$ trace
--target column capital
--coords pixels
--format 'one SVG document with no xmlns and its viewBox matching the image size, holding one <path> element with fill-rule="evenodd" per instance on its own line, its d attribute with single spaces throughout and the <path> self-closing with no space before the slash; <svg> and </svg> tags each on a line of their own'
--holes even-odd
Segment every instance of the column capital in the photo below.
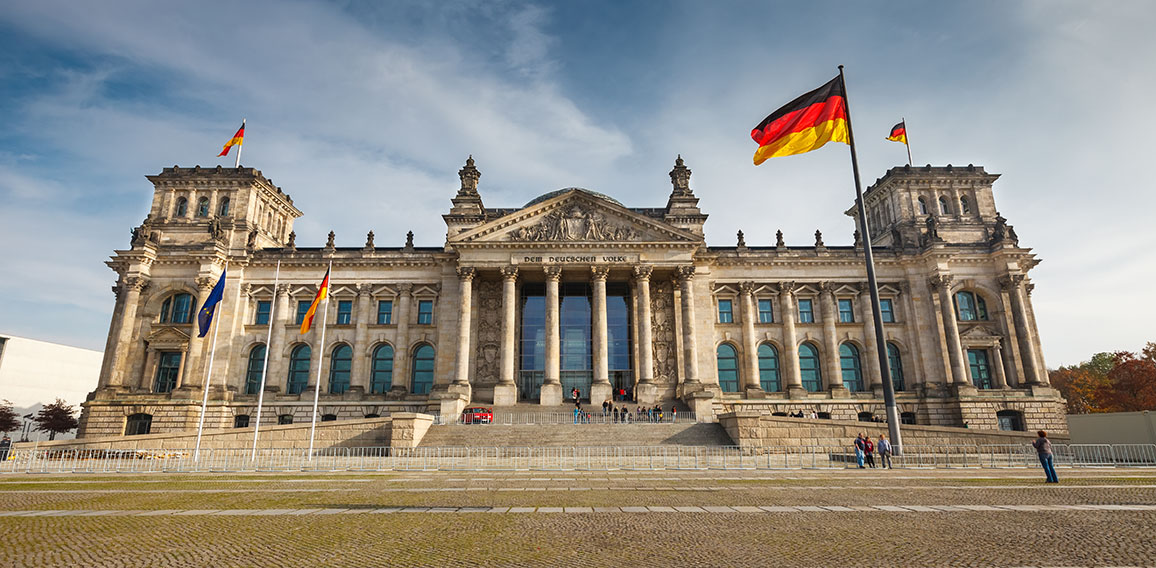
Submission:
<svg viewBox="0 0 1156 568">
<path fill-rule="evenodd" d="M 1025 277 L 1021 274 L 1009 274 L 998 277 L 998 282 L 1002 290 L 1009 290 L 1018 287 L 1023 283 Z"/>
<path fill-rule="evenodd" d="M 741 295 L 746 296 L 753 294 L 756 284 L 752 281 L 744 281 L 739 283 L 739 288 Z"/>
<path fill-rule="evenodd" d="M 777 285 L 780 293 L 787 295 L 792 294 L 797 288 L 796 282 L 792 281 L 786 281 L 784 282 L 779 282 Z"/>
<path fill-rule="evenodd" d="M 821 293 L 825 296 L 833 295 L 835 287 L 831 281 L 822 281 L 818 283 Z"/>
<path fill-rule="evenodd" d="M 250 283 L 246 283 L 242 285 L 242 289 L 243 295 L 251 297 L 252 295 L 253 285 Z"/>
<path fill-rule="evenodd" d="M 279 297 L 287 295 L 290 289 L 290 284 L 276 284 L 275 295 Z"/>
<path fill-rule="evenodd" d="M 465 281 L 472 281 L 476 274 L 476 268 L 472 267 L 463 266 L 459 266 L 456 270 L 458 276 L 460 280 Z"/>
<path fill-rule="evenodd" d="M 942 290 L 947 291 L 950 287 L 953 280 L 953 276 L 949 274 L 935 274 L 928 278 L 928 282 L 932 289 L 936 291 Z"/>
<path fill-rule="evenodd" d="M 593 281 L 606 281 L 608 277 L 609 271 L 609 266 L 592 266 L 591 268 L 592 276 Z"/>
<path fill-rule="evenodd" d="M 509 265 L 499 268 L 500 272 L 504 280 L 513 281 L 517 278 L 519 271 L 518 267 L 513 265 Z"/>
<path fill-rule="evenodd" d="M 856 286 L 860 295 L 869 296 L 871 291 L 869 282 L 864 282 L 856 284 Z"/>
<path fill-rule="evenodd" d="M 1024 284 L 1024 289 L 1027 295 L 1031 296 L 1035 286 L 1035 284 L 1029 281 Z"/>
<path fill-rule="evenodd" d="M 358 296 L 368 296 L 372 293 L 373 284 L 363 283 L 357 286 L 357 290 Z"/>
<path fill-rule="evenodd" d="M 408 282 L 398 284 L 397 288 L 398 288 L 399 295 L 403 296 L 412 293 L 413 288 L 413 284 Z"/>
<path fill-rule="evenodd" d="M 218 279 L 213 277 L 207 276 L 203 276 L 195 278 L 195 283 L 198 289 L 203 290 L 211 290 L 215 284 Z"/>
<path fill-rule="evenodd" d="M 560 280 L 562 272 L 562 268 L 559 266 L 547 266 L 543 269 L 546 276 L 547 280 L 556 282 Z"/>
<path fill-rule="evenodd" d="M 128 277 L 124 279 L 124 286 L 126 291 L 131 292 L 140 292 L 149 286 L 149 281 L 148 277 L 138 276 Z"/>
<path fill-rule="evenodd" d="M 679 266 L 676 270 L 676 278 L 682 283 L 688 282 L 692 280 L 695 272 L 695 266 L 691 265 Z"/>
<path fill-rule="evenodd" d="M 903 279 L 899 284 L 900 293 L 908 295 L 911 293 L 911 285 L 909 281 Z"/>
<path fill-rule="evenodd" d="M 654 267 L 647 265 L 640 265 L 633 268 L 633 273 L 636 280 L 641 281 L 648 281 L 650 278 Z"/>
</svg>

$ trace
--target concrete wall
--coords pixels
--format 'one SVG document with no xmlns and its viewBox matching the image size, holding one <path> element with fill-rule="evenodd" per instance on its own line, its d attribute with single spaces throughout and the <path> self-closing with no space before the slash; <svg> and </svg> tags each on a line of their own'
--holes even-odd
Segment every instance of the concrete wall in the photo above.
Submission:
<svg viewBox="0 0 1156 568">
<path fill-rule="evenodd" d="M 0 338 L 5 340 L 0 348 L 0 399 L 10 400 L 15 407 L 26 408 L 54 402 L 57 397 L 72 405 L 78 405 L 85 401 L 86 395 L 98 383 L 103 352 L 7 335 L 0 333 Z"/>
<path fill-rule="evenodd" d="M 1067 417 L 1073 443 L 1138 444 L 1156 444 L 1156 413 L 1149 411 L 1131 412 L 1068 415 Z"/>
</svg>

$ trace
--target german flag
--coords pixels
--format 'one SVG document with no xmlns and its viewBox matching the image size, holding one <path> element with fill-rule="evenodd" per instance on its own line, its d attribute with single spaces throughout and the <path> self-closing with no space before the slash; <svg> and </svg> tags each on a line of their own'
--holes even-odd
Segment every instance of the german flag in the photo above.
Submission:
<svg viewBox="0 0 1156 568">
<path fill-rule="evenodd" d="M 887 140 L 899 142 L 907 144 L 907 139 L 905 125 L 905 121 L 901 121 L 892 128 Z"/>
<path fill-rule="evenodd" d="M 759 165 L 769 158 L 803 153 L 818 149 L 830 141 L 849 143 L 845 95 L 840 77 L 836 77 L 826 84 L 801 96 L 769 115 L 752 130 L 751 137 L 760 145 L 754 156 L 754 164 Z"/>
<path fill-rule="evenodd" d="M 226 156 L 229 152 L 232 146 L 242 146 L 245 128 L 245 122 L 243 121 L 242 125 L 236 133 L 224 146 L 223 151 L 217 156 L 220 157 Z"/>
<path fill-rule="evenodd" d="M 330 275 L 330 271 L 327 270 L 316 296 L 305 315 L 302 321 L 300 329 L 300 334 L 308 333 L 313 322 L 318 307 L 322 301 L 326 300 L 328 291 Z"/>
</svg>

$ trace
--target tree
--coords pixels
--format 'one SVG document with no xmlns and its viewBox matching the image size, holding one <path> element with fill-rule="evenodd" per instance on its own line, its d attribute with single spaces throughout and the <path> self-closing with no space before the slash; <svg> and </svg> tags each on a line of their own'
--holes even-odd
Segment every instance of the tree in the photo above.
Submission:
<svg viewBox="0 0 1156 568">
<path fill-rule="evenodd" d="M 78 427 L 78 421 L 73 415 L 75 411 L 74 406 L 66 404 L 63 400 L 58 398 L 54 403 L 44 406 L 32 420 L 37 423 L 36 430 L 50 432 L 50 440 L 54 440 L 56 434 L 68 432 Z"/>
<path fill-rule="evenodd" d="M 1107 376 L 1107 384 L 1101 386 L 1098 396 L 1103 402 L 1102 406 L 1114 412 L 1142 411 L 1156 409 L 1156 361 L 1146 356 L 1156 351 L 1149 342 L 1149 347 L 1144 350 L 1144 356 L 1138 357 L 1134 352 L 1116 352 L 1116 364 Z"/>
<path fill-rule="evenodd" d="M 1098 373 L 1095 369 L 1083 365 L 1067 366 L 1049 372 L 1049 379 L 1053 387 L 1060 391 L 1067 402 L 1067 413 L 1072 414 L 1085 414 L 1100 411 L 1098 398 L 1101 394 L 1102 387 L 1108 384 L 1107 374 Z"/>
<path fill-rule="evenodd" d="M 5 433 L 13 431 L 20 428 L 19 416 L 14 412 L 12 403 L 7 400 L 3 400 L 0 404 L 0 433 Z"/>
</svg>

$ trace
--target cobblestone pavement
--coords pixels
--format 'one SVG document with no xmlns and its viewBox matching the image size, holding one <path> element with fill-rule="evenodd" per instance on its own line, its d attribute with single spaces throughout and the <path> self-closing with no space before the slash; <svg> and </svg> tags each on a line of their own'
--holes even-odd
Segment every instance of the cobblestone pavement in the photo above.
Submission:
<svg viewBox="0 0 1156 568">
<path fill-rule="evenodd" d="M 1060 485 L 1048 485 L 1028 470 L 907 471 L 755 472 L 571 472 L 449 473 L 238 475 L 1 476 L 0 485 L 0 566 L 597 566 L 1156 566 L 1156 470 L 1062 471 Z"/>
</svg>

